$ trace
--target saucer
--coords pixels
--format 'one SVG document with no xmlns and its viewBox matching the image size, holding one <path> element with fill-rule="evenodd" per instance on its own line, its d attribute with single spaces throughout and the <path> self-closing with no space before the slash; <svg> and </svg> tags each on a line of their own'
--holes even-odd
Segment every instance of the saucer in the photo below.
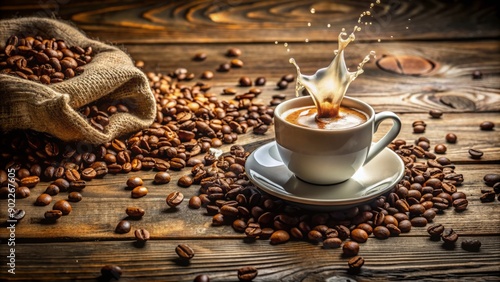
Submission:
<svg viewBox="0 0 500 282">
<path fill-rule="evenodd" d="M 404 163 L 397 154 L 388 148 L 386 148 L 368 163 L 357 171 L 351 178 L 341 183 L 329 185 L 317 185 L 302 181 L 293 174 L 283 163 L 278 153 L 275 140 L 258 148 L 248 157 L 245 167 L 246 173 L 251 181 L 264 192 L 306 209 L 320 211 L 325 211 L 343 209 L 369 202 L 378 196 L 390 191 L 404 176 Z"/>
</svg>

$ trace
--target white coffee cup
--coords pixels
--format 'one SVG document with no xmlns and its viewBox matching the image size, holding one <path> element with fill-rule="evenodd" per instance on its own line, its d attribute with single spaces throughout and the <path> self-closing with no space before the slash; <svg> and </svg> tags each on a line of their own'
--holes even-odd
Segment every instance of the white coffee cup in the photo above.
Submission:
<svg viewBox="0 0 500 282">
<path fill-rule="evenodd" d="M 361 124 L 352 127 L 340 129 L 316 129 L 294 124 L 285 120 L 283 115 L 287 110 L 300 108 L 315 105 L 310 95 L 285 101 L 277 106 L 274 113 L 274 119 L 277 148 L 283 162 L 299 179 L 315 184 L 326 185 L 342 182 L 352 177 L 356 171 L 371 160 L 396 138 L 401 128 L 401 121 L 395 113 L 385 111 L 376 114 L 373 108 L 364 102 L 350 97 L 344 97 L 341 106 L 356 109 L 363 112 L 367 115 L 367 121 Z M 389 131 L 377 142 L 372 144 L 373 136 L 381 122 L 390 118 L 394 123 Z"/>
</svg>

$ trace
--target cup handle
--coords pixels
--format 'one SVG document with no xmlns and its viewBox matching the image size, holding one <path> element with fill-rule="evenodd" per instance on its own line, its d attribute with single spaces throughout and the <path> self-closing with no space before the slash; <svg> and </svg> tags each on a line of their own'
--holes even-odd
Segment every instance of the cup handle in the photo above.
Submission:
<svg viewBox="0 0 500 282">
<path fill-rule="evenodd" d="M 376 132 L 381 122 L 387 119 L 392 119 L 393 123 L 392 127 L 378 142 L 372 145 L 368 153 L 364 164 L 366 164 L 378 154 L 397 137 L 401 129 L 401 120 L 396 114 L 392 112 L 385 111 L 376 114 L 374 122 L 374 132 Z"/>
</svg>

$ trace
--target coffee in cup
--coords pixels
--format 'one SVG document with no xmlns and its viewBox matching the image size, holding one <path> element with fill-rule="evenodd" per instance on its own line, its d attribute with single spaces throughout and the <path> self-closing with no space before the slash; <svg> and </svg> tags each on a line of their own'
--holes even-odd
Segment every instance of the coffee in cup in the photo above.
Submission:
<svg viewBox="0 0 500 282">
<path fill-rule="evenodd" d="M 366 121 L 362 121 L 354 125 L 337 128 L 316 128 L 302 125 L 293 118 L 294 113 L 299 117 L 305 110 L 307 114 L 310 110 L 314 111 L 315 105 L 310 95 L 285 101 L 276 107 L 274 120 L 277 146 L 278 152 L 284 164 L 301 180 L 315 184 L 326 185 L 342 182 L 352 177 L 357 170 L 372 159 L 397 137 L 401 128 L 401 122 L 398 116 L 391 112 L 383 112 L 375 114 L 374 109 L 363 101 L 346 96 L 342 101 L 341 108 L 347 109 L 348 115 L 356 115 L 360 113 L 366 117 Z M 372 143 L 373 136 L 382 122 L 389 119 L 393 121 L 392 127 L 378 142 Z"/>
</svg>

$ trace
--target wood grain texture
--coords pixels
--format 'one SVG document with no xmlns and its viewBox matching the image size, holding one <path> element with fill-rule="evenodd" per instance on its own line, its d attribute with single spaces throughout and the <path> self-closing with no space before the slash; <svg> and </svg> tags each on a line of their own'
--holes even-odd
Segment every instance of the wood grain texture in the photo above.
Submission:
<svg viewBox="0 0 500 282">
<path fill-rule="evenodd" d="M 306 39 L 313 41 L 335 41 L 341 28 L 351 29 L 356 25 L 360 14 L 369 9 L 371 1 L 321 1 L 317 0 L 299 1 L 250 1 L 246 0 L 184 1 L 79 1 L 61 0 L 59 1 L 27 1 L 3 2 L 0 7 L 4 17 L 21 16 L 50 16 L 73 21 L 91 36 L 117 43 L 169 43 L 180 42 L 199 43 L 246 42 L 302 42 Z M 423 1 L 385 0 L 371 10 L 373 15 L 362 19 L 370 23 L 359 34 L 360 39 L 374 42 L 378 39 L 390 41 L 396 40 L 435 39 L 495 38 L 499 36 L 498 21 L 499 2 L 494 0 L 470 1 L 449 1 L 427 0 Z M 313 14 L 309 11 L 313 8 L 317 11 Z"/>
<path fill-rule="evenodd" d="M 198 274 L 207 274 L 212 281 L 237 281 L 237 269 L 244 266 L 255 266 L 259 273 L 255 281 L 347 281 L 392 281 L 413 280 L 440 281 L 444 279 L 455 281 L 497 281 L 500 270 L 498 263 L 500 256 L 500 242 L 497 236 L 460 236 L 459 241 L 466 239 L 479 239 L 482 243 L 480 252 L 468 252 L 461 249 L 459 245 L 453 250 L 445 250 L 439 242 L 430 241 L 427 237 L 397 237 L 386 240 L 370 239 L 360 246 L 360 255 L 364 257 L 365 263 L 361 272 L 356 275 L 348 272 L 347 259 L 341 255 L 341 249 L 324 249 L 319 245 L 303 242 L 291 242 L 281 245 L 271 245 L 266 241 L 259 240 L 245 243 L 237 239 L 188 240 L 184 239 L 166 240 L 151 240 L 142 248 L 135 247 L 132 240 L 71 243 L 21 244 L 16 248 L 18 263 L 23 266 L 16 270 L 15 279 L 24 280 L 28 279 L 45 280 L 49 277 L 51 281 L 64 280 L 82 281 L 93 280 L 100 276 L 100 268 L 108 263 L 118 265 L 123 269 L 122 281 L 152 280 L 169 281 L 192 281 Z M 174 248 L 181 243 L 187 244 L 195 250 L 195 255 L 188 265 L 180 264 Z M 5 264 L 0 267 L 4 278 Z M 40 269 L 40 261 L 44 262 Z"/>
</svg>

